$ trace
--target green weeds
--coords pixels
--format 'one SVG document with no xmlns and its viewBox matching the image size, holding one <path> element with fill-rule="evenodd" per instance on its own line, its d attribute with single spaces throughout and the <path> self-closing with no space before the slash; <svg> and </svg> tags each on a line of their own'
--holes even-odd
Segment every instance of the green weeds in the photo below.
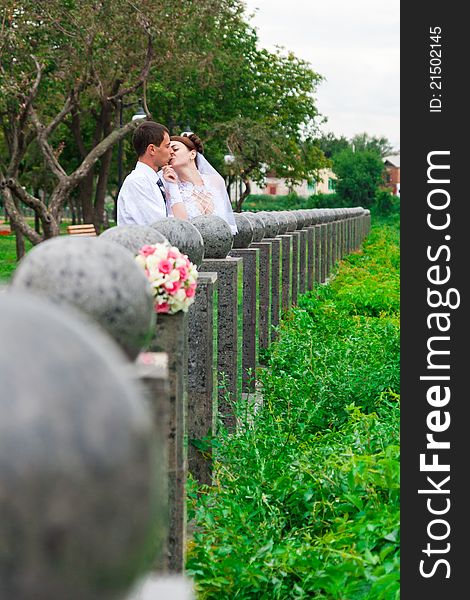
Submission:
<svg viewBox="0 0 470 600">
<path fill-rule="evenodd" d="M 262 382 L 263 406 L 257 406 L 250 400 L 235 407 L 240 426 L 235 433 L 220 429 L 215 449 L 214 486 L 197 489 L 192 482 L 189 511 L 197 526 L 188 552 L 187 571 L 196 580 L 198 598 L 279 599 L 395 600 L 399 598 L 399 236 L 397 227 L 383 224 L 374 228 L 361 253 L 351 255 L 340 266 L 332 282 L 300 297 L 299 305 L 285 316 L 276 342 L 266 354 L 267 366 L 259 375 Z"/>
<path fill-rule="evenodd" d="M 396 600 L 399 596 L 399 251 L 397 228 L 384 225 L 374 228 L 361 253 L 349 256 L 341 265 L 330 285 L 320 287 L 301 297 L 298 307 L 290 311 L 283 320 L 278 339 L 267 352 L 267 368 L 262 370 L 263 405 L 261 409 L 250 400 L 235 407 L 240 426 L 235 433 L 220 429 L 215 450 L 214 485 L 190 494 L 190 513 L 197 526 L 189 548 L 187 570 L 196 580 L 198 598 L 283 599 L 317 598 L 347 600 Z"/>
</svg>

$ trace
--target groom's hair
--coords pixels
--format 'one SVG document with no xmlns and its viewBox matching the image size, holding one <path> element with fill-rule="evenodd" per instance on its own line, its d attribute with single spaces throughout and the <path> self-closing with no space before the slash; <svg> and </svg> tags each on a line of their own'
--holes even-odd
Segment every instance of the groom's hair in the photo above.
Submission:
<svg viewBox="0 0 470 600">
<path fill-rule="evenodd" d="M 162 124 L 152 121 L 143 121 L 135 130 L 133 136 L 133 145 L 138 157 L 142 157 L 145 153 L 150 143 L 158 147 L 159 147 L 163 141 L 165 132 L 169 134 L 169 130 Z"/>
</svg>

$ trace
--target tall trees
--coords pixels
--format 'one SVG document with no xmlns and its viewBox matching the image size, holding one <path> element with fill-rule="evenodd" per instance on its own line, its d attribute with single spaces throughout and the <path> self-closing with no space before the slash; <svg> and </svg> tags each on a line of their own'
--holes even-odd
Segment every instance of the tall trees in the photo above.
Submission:
<svg viewBox="0 0 470 600">
<path fill-rule="evenodd" d="M 99 160 L 99 177 L 106 179 L 112 145 L 131 130 L 134 124 L 128 124 L 121 131 L 114 128 L 116 105 L 120 98 L 138 88 L 147 78 L 154 56 L 154 37 L 151 19 L 145 13 L 145 2 L 142 11 L 136 11 L 126 2 L 118 11 L 116 3 L 87 1 L 81 2 L 52 0 L 47 3 L 24 1 L 20 3 L 10 0 L 4 9 L 0 43 L 0 114 L 5 143 L 0 166 L 4 199 L 14 227 L 35 244 L 43 238 L 22 217 L 21 205 L 25 204 L 35 210 L 42 223 L 44 238 L 57 235 L 63 206 L 74 188 L 81 185 L 86 188 L 88 201 L 92 191 L 89 181 Z M 32 158 L 39 155 L 41 168 L 49 172 L 48 178 L 32 169 Z M 47 202 L 33 191 L 39 184 L 49 189 L 50 196 Z M 89 219 L 100 223 L 85 202 L 82 209 Z M 134 41 L 131 31 L 139 32 Z"/>
<path fill-rule="evenodd" d="M 372 136 L 364 132 L 355 135 L 351 140 L 351 144 L 356 151 L 370 151 L 375 152 L 382 158 L 395 152 L 393 146 L 386 137 Z"/>
<path fill-rule="evenodd" d="M 292 53 L 272 52 L 259 48 L 256 31 L 246 22 L 243 12 L 235 11 L 216 23 L 217 33 L 210 39 L 199 34 L 198 44 L 205 49 L 199 69 L 180 73 L 181 79 L 171 84 L 170 64 L 161 70 L 159 80 L 149 84 L 149 107 L 158 97 L 158 105 L 170 123 L 176 122 L 181 130 L 190 125 L 206 143 L 206 149 L 209 157 L 219 171 L 229 176 L 242 178 L 246 189 L 239 199 L 239 205 L 249 192 L 249 180 L 262 180 L 265 169 L 275 170 L 279 175 L 293 181 L 316 178 L 320 169 L 326 164 L 324 155 L 312 141 L 317 134 L 318 113 L 314 96 L 316 88 L 322 78 L 305 62 L 295 57 Z M 224 155 L 230 153 L 235 159 L 229 166 L 224 163 Z"/>
<path fill-rule="evenodd" d="M 187 34 L 213 27 L 213 13 L 221 18 L 232 11 L 234 2 L 207 0 L 175 4 L 169 0 L 141 0 L 138 5 L 129 1 L 118 3 L 108 0 L 51 0 L 46 3 L 7 0 L 1 14 L 0 41 L 0 124 L 4 133 L 0 170 L 0 179 L 5 203 L 15 229 L 34 243 L 58 234 L 61 215 L 65 203 L 77 187 L 84 218 L 100 226 L 113 146 L 137 125 L 127 122 L 121 130 L 118 126 L 119 103 L 145 86 L 149 78 L 170 62 L 174 73 L 183 71 L 198 58 L 196 52 L 184 51 Z M 22 216 L 22 204 L 34 208 L 42 224 L 43 235 L 38 234 Z M 34 192 L 40 186 L 48 191 L 48 200 Z"/>
<path fill-rule="evenodd" d="M 142 0 L 137 4 L 125 0 L 119 3 L 108 0 L 50 0 L 40 3 L 30 0 L 4 0 L 0 24 L 0 186 L 14 229 L 34 243 L 57 234 L 65 202 L 76 202 L 85 220 L 100 226 L 112 162 L 113 145 L 130 133 L 136 124 L 131 122 L 119 129 L 119 107 L 142 96 L 147 115 L 168 125 L 177 123 L 184 128 L 188 122 L 206 140 L 209 157 L 222 172 L 226 168 L 222 157 L 230 151 L 235 157 L 231 169 L 244 180 L 260 178 L 266 165 L 293 181 L 314 177 L 325 161 L 323 154 L 312 143 L 317 115 L 314 92 L 321 78 L 308 65 L 291 54 L 272 53 L 258 48 L 256 31 L 247 24 L 242 0 L 188 0 L 176 3 L 172 0 Z M 21 213 L 23 205 L 34 209 L 42 224 L 42 234 L 35 231 Z"/>
<path fill-rule="evenodd" d="M 334 160 L 334 170 L 338 177 L 336 188 L 336 193 L 343 201 L 345 205 L 352 206 L 362 206 L 365 208 L 369 208 L 374 204 L 377 192 L 383 181 L 384 164 L 381 158 L 376 152 L 368 150 L 354 152 L 352 149 L 346 149 L 335 155 Z"/>
</svg>

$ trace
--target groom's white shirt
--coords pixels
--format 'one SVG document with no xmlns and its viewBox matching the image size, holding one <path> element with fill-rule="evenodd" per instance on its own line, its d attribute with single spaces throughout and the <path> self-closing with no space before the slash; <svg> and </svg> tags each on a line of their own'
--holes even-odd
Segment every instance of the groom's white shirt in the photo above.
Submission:
<svg viewBox="0 0 470 600">
<path fill-rule="evenodd" d="M 117 205 L 117 225 L 126 225 L 130 224 L 149 225 L 158 220 L 167 216 L 167 212 L 162 192 L 158 184 L 159 177 L 155 171 L 145 163 L 138 161 L 133 171 L 125 178 L 118 196 Z"/>
</svg>

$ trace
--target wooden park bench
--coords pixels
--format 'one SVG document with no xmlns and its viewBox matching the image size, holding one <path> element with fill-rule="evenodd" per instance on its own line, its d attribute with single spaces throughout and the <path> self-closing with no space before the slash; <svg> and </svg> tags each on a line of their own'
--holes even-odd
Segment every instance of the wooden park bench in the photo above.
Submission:
<svg viewBox="0 0 470 600">
<path fill-rule="evenodd" d="M 96 232 L 94 224 L 81 224 L 77 225 L 67 225 L 67 232 L 69 235 L 80 236 L 96 236 Z"/>
</svg>

